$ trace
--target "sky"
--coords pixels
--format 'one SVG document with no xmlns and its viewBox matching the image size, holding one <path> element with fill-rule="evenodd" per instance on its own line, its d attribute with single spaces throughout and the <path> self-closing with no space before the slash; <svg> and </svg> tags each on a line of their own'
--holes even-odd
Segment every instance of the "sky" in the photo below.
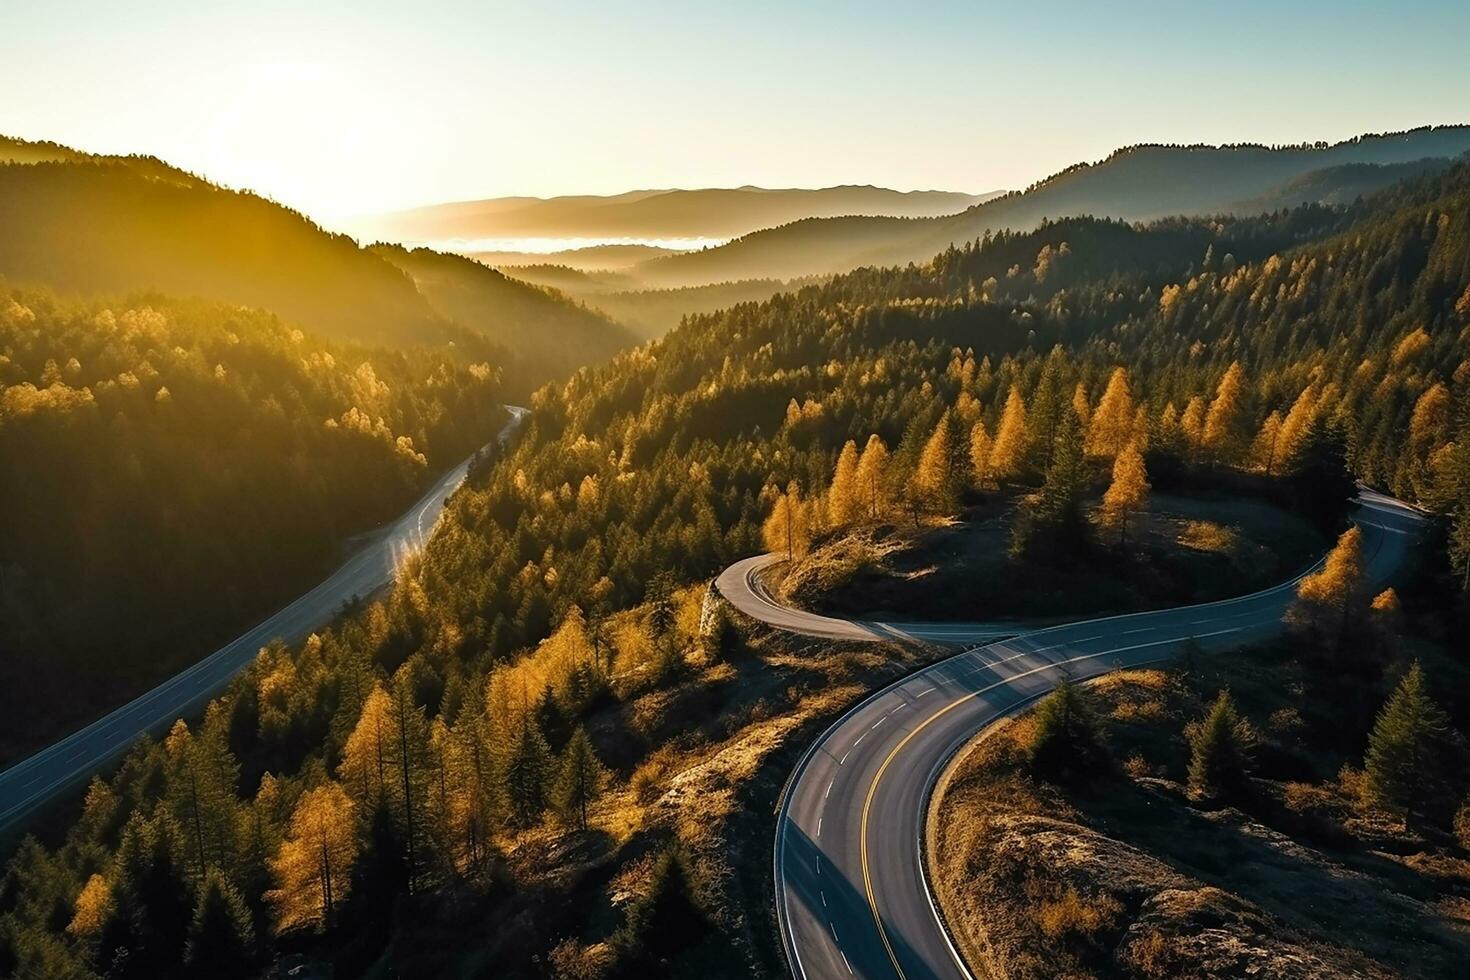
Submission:
<svg viewBox="0 0 1470 980">
<path fill-rule="evenodd" d="M 814 187 L 850 183 L 977 192 L 1021 187 L 1076 162 L 1101 159 L 1116 147 L 1141 142 L 1297 142 L 1470 120 L 1470 2 L 1278 0 L 1210 4 L 1077 0 L 1050 2 L 685 2 L 438 0 L 251 0 L 0 0 L 0 133 L 104 152 L 147 152 L 221 183 L 262 193 L 324 221 L 429 203 L 512 195 L 605 194 L 640 188 L 738 186 Z"/>
</svg>

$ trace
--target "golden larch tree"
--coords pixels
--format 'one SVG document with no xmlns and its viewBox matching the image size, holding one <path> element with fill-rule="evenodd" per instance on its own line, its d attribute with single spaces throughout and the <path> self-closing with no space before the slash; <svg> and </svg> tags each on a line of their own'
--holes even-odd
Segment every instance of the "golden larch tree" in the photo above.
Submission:
<svg viewBox="0 0 1470 980">
<path fill-rule="evenodd" d="M 1192 454 L 1198 453 L 1203 445 L 1206 407 L 1202 396 L 1194 396 L 1188 402 L 1179 422 L 1179 429 L 1186 447 Z"/>
<path fill-rule="evenodd" d="M 827 496 L 827 518 L 831 527 L 838 529 L 846 527 L 860 519 L 862 515 L 861 496 L 858 481 L 859 454 L 854 440 L 847 440 L 839 455 Z"/>
<path fill-rule="evenodd" d="M 353 798 L 367 811 L 385 800 L 391 792 L 391 777 L 393 725 L 393 701 L 379 681 L 373 687 L 365 699 L 357 721 L 342 750 L 342 758 L 337 770 L 338 776 L 348 787 Z"/>
<path fill-rule="evenodd" d="M 1120 543 L 1126 541 L 1129 520 L 1131 516 L 1146 505 L 1150 488 L 1144 461 L 1136 442 L 1129 442 L 1117 455 L 1114 462 L 1111 483 L 1103 498 L 1100 515 L 1103 526 L 1119 533 Z"/>
<path fill-rule="evenodd" d="M 1295 625 L 1327 629 L 1335 622 L 1344 634 L 1364 603 L 1365 571 L 1362 555 L 1362 532 L 1356 525 L 1342 533 L 1333 549 L 1328 553 L 1321 570 L 1302 578 L 1298 585 L 1296 602 L 1289 613 L 1289 619 Z"/>
<path fill-rule="evenodd" d="M 1233 362 L 1222 377 L 1204 423 L 1202 442 L 1204 448 L 1217 462 L 1231 462 L 1237 456 L 1241 429 L 1244 419 L 1245 407 L 1244 373 L 1238 361 Z"/>
<path fill-rule="evenodd" d="M 1417 400 L 1410 419 L 1410 443 L 1416 451 L 1423 453 L 1444 442 L 1449 428 L 1451 401 L 1449 391 L 1443 383 L 1436 383 L 1424 391 Z"/>
<path fill-rule="evenodd" d="M 1074 388 L 1072 400 L 1072 407 L 1084 431 L 1088 430 L 1091 423 L 1092 415 L 1090 402 L 1086 383 L 1079 380 Z"/>
<path fill-rule="evenodd" d="M 1292 464 L 1303 445 L 1317 415 L 1318 405 L 1318 390 L 1315 384 L 1310 384 L 1298 395 L 1282 421 L 1276 455 L 1279 464 L 1278 469 L 1283 470 Z"/>
<path fill-rule="evenodd" d="M 1086 451 L 1090 457 L 1114 458 L 1132 441 L 1135 417 L 1135 408 L 1126 370 L 1121 366 L 1113 371 L 1092 419 L 1087 438 Z"/>
<path fill-rule="evenodd" d="M 998 480 L 1016 476 L 1020 471 L 1025 458 L 1028 435 L 1025 403 L 1018 386 L 1011 385 L 991 450 L 990 471 L 993 477 Z"/>
<path fill-rule="evenodd" d="M 973 482 L 976 487 L 982 489 L 987 485 L 990 475 L 990 459 L 992 442 L 982 419 L 974 423 L 970 433 L 970 456 Z"/>
<path fill-rule="evenodd" d="M 768 550 L 783 554 L 789 562 L 805 555 L 810 543 L 806 509 L 797 484 L 792 480 L 785 492 L 777 494 L 773 502 L 772 510 L 763 527 L 763 541 Z"/>
<path fill-rule="evenodd" d="M 292 814 L 287 834 L 271 864 L 278 887 L 266 893 L 266 899 L 275 908 L 278 932 L 283 933 L 302 927 L 330 925 L 335 911 L 348 895 L 352 870 L 358 851 L 353 802 L 339 784 L 329 781 L 302 794 Z"/>
<path fill-rule="evenodd" d="M 878 435 L 871 434 L 859 460 L 856 473 L 857 491 L 861 501 L 861 510 L 867 521 L 877 522 L 887 513 L 889 505 L 887 490 L 889 452 L 886 445 Z"/>
<path fill-rule="evenodd" d="M 1277 470 L 1280 457 L 1279 453 L 1283 420 L 1280 411 L 1272 411 L 1265 419 L 1253 443 L 1251 453 L 1251 464 L 1267 476 L 1273 475 Z"/>
<path fill-rule="evenodd" d="M 910 490 L 914 497 L 914 504 L 920 510 L 930 513 L 950 513 L 957 507 L 956 477 L 951 464 L 955 448 L 951 444 L 951 428 L 947 414 L 942 415 L 936 428 L 924 445 L 910 483 Z"/>
</svg>

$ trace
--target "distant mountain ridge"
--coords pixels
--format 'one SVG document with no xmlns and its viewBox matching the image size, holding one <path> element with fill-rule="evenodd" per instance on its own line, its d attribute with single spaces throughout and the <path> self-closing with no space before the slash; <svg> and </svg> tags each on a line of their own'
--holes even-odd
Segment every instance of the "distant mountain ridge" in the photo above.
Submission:
<svg viewBox="0 0 1470 980">
<path fill-rule="evenodd" d="M 556 293 L 502 277 L 488 268 L 461 259 L 471 280 L 480 270 L 477 302 L 446 309 L 419 289 L 414 276 L 391 255 L 363 248 L 346 235 L 329 233 L 298 213 L 250 192 L 224 189 L 151 157 L 93 155 L 55 144 L 0 138 L 0 278 L 81 295 L 157 292 L 182 297 L 197 297 L 264 309 L 327 337 L 358 343 L 398 346 L 474 345 L 507 371 L 507 392 L 516 397 L 634 341 L 624 329 Z M 430 261 L 420 255 L 415 269 Z"/>
<path fill-rule="evenodd" d="M 1320 144 L 1273 148 L 1262 145 L 1194 146 L 1141 145 L 1119 149 L 1100 162 L 1076 164 L 1021 191 L 1009 193 L 951 216 L 927 218 L 837 218 L 800 221 L 747 235 L 719 247 L 652 259 L 629 270 L 655 286 L 675 287 L 744 279 L 830 275 L 863 266 L 922 262 L 947 248 L 1001 229 L 1026 231 L 1046 220 L 1087 214 L 1139 222 L 1179 214 L 1244 213 L 1242 205 L 1286 193 L 1283 186 L 1312 172 L 1350 165 L 1398 166 L 1430 158 L 1448 160 L 1470 151 L 1470 125 L 1423 127 L 1399 133 L 1367 135 L 1330 145 Z"/>
<path fill-rule="evenodd" d="M 868 215 L 904 217 L 935 217 L 957 213 L 998 195 L 928 190 L 904 192 L 867 185 L 846 185 L 815 189 L 768 189 L 749 185 L 737 188 L 642 190 L 609 196 L 569 196 L 540 199 L 520 197 L 449 203 L 367 217 L 348 223 L 348 229 L 367 237 L 408 242 L 529 237 L 560 238 L 727 238 L 805 218 Z"/>
</svg>

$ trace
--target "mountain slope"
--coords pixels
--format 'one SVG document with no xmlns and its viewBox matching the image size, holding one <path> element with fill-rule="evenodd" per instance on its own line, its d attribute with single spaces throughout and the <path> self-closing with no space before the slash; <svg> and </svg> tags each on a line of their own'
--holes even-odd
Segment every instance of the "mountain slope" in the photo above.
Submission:
<svg viewBox="0 0 1470 980">
<path fill-rule="evenodd" d="M 1336 144 L 1275 148 L 1254 145 L 1214 146 L 1137 146 L 1119 150 L 1100 163 L 1076 165 L 1029 188 L 978 205 L 954 216 L 859 226 L 863 232 L 854 240 L 854 225 L 844 219 L 803 222 L 759 232 L 714 249 L 652 260 L 630 270 L 657 285 L 681 286 L 743 278 L 785 278 L 831 274 L 870 264 L 899 264 L 922 261 L 950 245 L 974 240 L 999 229 L 1028 230 L 1046 219 L 1086 214 L 1141 221 L 1177 214 L 1245 213 L 1240 205 L 1310 171 L 1351 164 L 1402 164 L 1429 158 L 1452 158 L 1470 150 L 1470 126 L 1448 126 L 1362 137 Z"/>
<path fill-rule="evenodd" d="M 406 273 L 429 303 L 444 316 L 473 328 L 513 353 L 520 371 L 542 381 L 566 376 L 585 365 L 605 360 L 618 351 L 641 340 L 621 324 L 600 313 L 573 303 L 555 290 L 519 282 L 474 260 L 421 248 L 410 251 L 397 245 L 374 245 L 369 251 Z"/>
<path fill-rule="evenodd" d="M 364 219 L 354 225 L 370 236 L 407 241 L 527 237 L 680 238 L 724 238 L 809 217 L 868 215 L 928 217 L 957 213 L 992 196 L 939 191 L 901 192 L 873 186 L 839 186 L 819 189 L 769 189 L 753 187 L 682 190 L 637 191 L 608 197 L 576 196 L 536 199 L 514 198 L 444 204 Z"/>
</svg>

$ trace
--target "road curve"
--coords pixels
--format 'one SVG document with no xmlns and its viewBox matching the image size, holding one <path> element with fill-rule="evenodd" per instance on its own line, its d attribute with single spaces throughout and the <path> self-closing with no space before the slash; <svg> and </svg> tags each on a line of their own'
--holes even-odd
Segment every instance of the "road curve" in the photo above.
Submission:
<svg viewBox="0 0 1470 980">
<path fill-rule="evenodd" d="M 773 598 L 761 578 L 760 573 L 783 560 L 778 554 L 764 554 L 744 559 L 729 566 L 716 578 L 715 588 L 734 608 L 756 620 L 786 631 L 809 636 L 854 641 L 920 641 L 941 643 L 968 644 L 1010 636 L 1029 628 L 1022 622 L 923 622 L 860 620 L 830 617 L 782 605 Z"/>
<path fill-rule="evenodd" d="M 319 585 L 240 636 L 139 697 L 0 773 L 0 829 L 8 828 L 57 795 L 74 786 L 116 759 L 143 733 L 163 729 L 179 717 L 201 709 L 274 638 L 294 642 L 332 620 L 346 601 L 371 594 L 390 582 L 403 555 L 422 546 L 438 522 L 446 499 L 464 481 L 472 460 L 465 460 L 443 475 L 406 513 L 388 526 Z M 506 405 L 512 416 L 491 445 L 503 444 L 528 415 L 528 409 Z"/>
<path fill-rule="evenodd" d="M 1038 630 L 970 650 L 926 668 L 874 694 L 842 717 L 815 742 L 796 767 L 778 816 L 775 850 L 775 893 L 780 933 L 793 974 L 802 980 L 855 977 L 912 980 L 972 980 L 942 924 L 927 884 L 922 850 L 929 795 L 943 766 L 976 732 L 1049 692 L 1064 676 L 1080 679 L 1168 658 L 1190 639 L 1213 651 L 1277 635 L 1295 591 L 1296 580 L 1248 596 L 1199 605 L 1104 618 Z M 1365 564 L 1371 581 L 1382 585 L 1401 565 L 1421 516 L 1402 502 L 1364 491 L 1355 518 L 1364 531 Z"/>
</svg>

